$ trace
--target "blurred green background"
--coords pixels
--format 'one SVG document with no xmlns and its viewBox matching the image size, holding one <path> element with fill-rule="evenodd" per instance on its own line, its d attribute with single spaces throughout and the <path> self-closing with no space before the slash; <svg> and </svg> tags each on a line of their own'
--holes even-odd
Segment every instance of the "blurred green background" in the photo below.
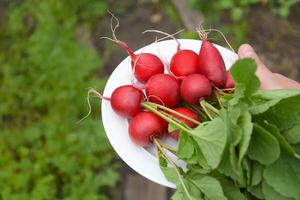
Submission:
<svg viewBox="0 0 300 200">
<path fill-rule="evenodd" d="M 108 8 L 120 18 L 121 26 L 117 33 L 120 38 L 125 40 L 134 50 L 154 40 L 154 36 L 143 36 L 140 32 L 146 29 L 154 28 L 173 33 L 185 26 L 182 20 L 184 14 L 178 12 L 172 0 L 139 0 L 116 1 L 110 0 L 0 0 L 0 200 L 53 199 L 63 199 L 68 200 L 85 199 L 89 200 L 122 199 L 122 169 L 124 165 L 113 151 L 105 135 L 99 116 L 100 107 L 99 100 L 93 99 L 92 104 L 93 112 L 91 116 L 80 124 L 75 123 L 87 113 L 85 98 L 89 87 L 102 91 L 109 74 L 126 55 L 120 48 L 110 42 L 101 40 L 99 36 L 110 36 Z M 244 42 L 253 42 L 262 53 L 267 50 L 272 53 L 262 57 L 271 68 L 299 81 L 299 29 L 300 10 L 296 0 L 217 0 L 213 1 L 203 0 L 188 0 L 189 9 L 201 13 L 204 17 L 206 26 L 221 29 L 235 48 Z M 266 22 L 271 21 L 275 27 L 267 28 L 257 20 L 257 14 Z M 180 37 L 198 38 L 196 33 L 191 31 L 183 33 Z M 221 38 L 214 34 L 213 41 L 224 44 Z M 279 59 L 285 67 L 277 68 L 271 64 L 277 63 Z M 287 56 L 288 63 L 282 61 L 282 55 Z"/>
</svg>

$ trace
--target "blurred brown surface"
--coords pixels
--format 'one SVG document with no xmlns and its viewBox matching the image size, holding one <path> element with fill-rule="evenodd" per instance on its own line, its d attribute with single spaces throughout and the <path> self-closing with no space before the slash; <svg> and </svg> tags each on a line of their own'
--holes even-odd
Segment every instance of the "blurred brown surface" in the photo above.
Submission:
<svg viewBox="0 0 300 200">
<path fill-rule="evenodd" d="M 160 200 L 165 200 L 167 197 L 167 190 L 165 187 L 154 184 L 148 181 L 143 177 L 137 174 L 133 174 L 131 175 L 126 177 L 126 183 L 124 191 L 124 199 L 127 200 L 141 200 L 139 199 L 148 200 L 153 200 L 151 199 Z"/>
<path fill-rule="evenodd" d="M 291 9 L 291 13 L 287 19 L 284 19 L 266 12 L 265 8 L 261 7 L 252 8 L 249 17 L 251 25 L 251 29 L 249 35 L 249 44 L 253 45 L 256 50 L 263 61 L 266 65 L 268 67 L 274 72 L 280 73 L 286 76 L 295 80 L 300 81 L 300 13 L 300 3 Z"/>
<path fill-rule="evenodd" d="M 123 163 L 121 171 L 121 180 L 120 180 L 118 189 L 119 189 L 121 193 L 120 195 L 120 199 L 125 200 L 142 200 L 140 199 L 147 200 L 165 200 L 170 199 L 170 198 L 174 192 L 174 190 L 163 186 L 153 182 L 138 174 L 129 167 L 124 163 L 122 162 Z"/>
</svg>

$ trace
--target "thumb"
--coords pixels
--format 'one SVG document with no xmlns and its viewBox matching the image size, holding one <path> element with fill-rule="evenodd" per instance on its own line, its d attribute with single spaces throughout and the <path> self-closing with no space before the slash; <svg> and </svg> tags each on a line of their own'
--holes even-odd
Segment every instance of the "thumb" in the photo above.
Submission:
<svg viewBox="0 0 300 200">
<path fill-rule="evenodd" d="M 252 47 L 248 44 L 244 44 L 242 45 L 241 45 L 238 51 L 238 54 L 239 58 L 252 58 L 254 59 L 256 63 L 258 68 L 257 69 L 257 76 L 260 78 L 262 78 L 267 75 L 272 75 L 272 73 L 262 62 L 259 58 L 258 56 Z"/>
<path fill-rule="evenodd" d="M 250 58 L 254 59 L 257 65 L 257 69 L 256 74 L 260 80 L 261 82 L 261 88 L 264 89 L 268 89 L 272 87 L 271 85 L 270 85 L 272 81 L 274 76 L 272 72 L 264 65 L 254 50 L 249 44 L 245 44 L 241 45 L 238 51 L 238 54 L 239 58 Z"/>
<path fill-rule="evenodd" d="M 300 84 L 297 82 L 287 78 L 281 75 L 272 73 L 261 61 L 256 53 L 252 47 L 248 44 L 244 44 L 242 45 L 241 45 L 238 51 L 239 58 L 244 58 L 249 57 L 254 59 L 257 64 L 258 68 L 256 73 L 259 78 L 261 82 L 261 89 L 266 89 L 264 90 L 271 89 L 281 89 L 285 88 L 298 89 L 300 88 Z"/>
</svg>

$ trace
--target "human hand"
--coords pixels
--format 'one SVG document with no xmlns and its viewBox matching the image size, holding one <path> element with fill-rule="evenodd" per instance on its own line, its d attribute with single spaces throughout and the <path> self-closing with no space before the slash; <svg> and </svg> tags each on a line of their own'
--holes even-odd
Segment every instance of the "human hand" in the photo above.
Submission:
<svg viewBox="0 0 300 200">
<path fill-rule="evenodd" d="M 258 67 L 256 73 L 259 78 L 261 82 L 261 89 L 265 90 L 280 89 L 300 89 L 300 83 L 297 82 L 282 75 L 277 73 L 273 73 L 263 64 L 254 50 L 249 44 L 244 44 L 242 45 L 241 45 L 238 51 L 238 54 L 239 58 L 244 58 L 248 57 L 253 58 L 256 62 Z"/>
</svg>

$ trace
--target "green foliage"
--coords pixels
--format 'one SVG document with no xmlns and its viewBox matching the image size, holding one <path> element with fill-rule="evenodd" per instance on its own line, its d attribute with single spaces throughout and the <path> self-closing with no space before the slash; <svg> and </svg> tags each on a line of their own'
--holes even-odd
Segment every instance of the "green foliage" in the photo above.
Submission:
<svg viewBox="0 0 300 200">
<path fill-rule="evenodd" d="M 117 171 L 118 165 L 113 162 L 114 155 L 104 133 L 101 121 L 97 120 L 99 113 L 99 100 L 93 101 L 93 107 L 97 108 L 93 114 L 95 119 L 88 119 L 80 124 L 75 123 L 87 112 L 84 104 L 87 87 L 103 88 L 106 79 L 100 80 L 95 76 L 98 69 L 101 65 L 101 61 L 95 49 L 89 48 L 78 42 L 76 35 L 76 30 L 78 23 L 85 28 L 85 32 L 89 34 L 91 26 L 105 14 L 108 5 L 106 1 L 90 0 L 42 1 L 27 0 L 17 4 L 11 1 L 5 22 L 1 28 L 0 35 L 0 129 L 0 199 L 6 200 L 29 199 L 108 199 L 109 188 L 114 187 L 118 177 Z"/>
<path fill-rule="evenodd" d="M 237 61 L 234 65 L 230 70 L 230 72 L 234 78 L 235 84 L 236 82 L 236 87 L 235 98 L 238 99 L 240 98 L 248 100 L 251 96 L 257 92 L 260 86 L 260 82 L 258 78 L 255 75 L 257 67 L 255 62 L 252 58 L 248 58 L 241 60 Z M 249 73 L 241 73 L 239 69 L 243 68 Z"/>
<path fill-rule="evenodd" d="M 186 171 L 177 165 L 164 153 L 163 148 L 158 147 L 159 155 L 164 161 L 159 163 L 168 179 L 176 184 L 177 190 L 172 198 L 177 200 L 184 199 L 257 199 L 300 199 L 299 187 L 300 183 L 300 166 L 299 145 L 295 141 L 299 141 L 299 135 L 295 131 L 299 124 L 299 108 L 300 90 L 290 90 L 259 91 L 260 83 L 255 72 L 257 68 L 254 60 L 245 58 L 237 61 L 230 70 L 236 84 L 233 94 L 225 94 L 230 96 L 226 103 L 219 105 L 220 110 L 213 111 L 217 114 L 208 121 L 202 123 L 193 129 L 188 129 L 175 121 L 165 118 L 168 122 L 173 124 L 170 128 L 174 129 L 175 125 L 180 132 L 180 139 L 176 155 L 187 163 Z M 296 138 L 291 144 L 286 138 Z M 213 100 L 209 98 L 210 105 L 212 106 Z"/>
<path fill-rule="evenodd" d="M 191 5 L 195 8 L 199 10 L 204 14 L 206 22 L 205 24 L 218 23 L 219 20 L 224 17 L 224 13 L 228 16 L 230 21 L 225 24 L 227 25 L 220 29 L 227 35 L 230 35 L 234 46 L 237 46 L 244 42 L 245 42 L 249 27 L 247 23 L 247 13 L 249 13 L 251 6 L 257 5 L 261 5 L 268 6 L 275 13 L 282 17 L 286 17 L 289 15 L 290 9 L 292 6 L 299 2 L 299 0 L 245 0 L 238 0 L 240 1 L 232 0 L 216 0 L 212 1 L 204 0 L 190 0 Z"/>
<path fill-rule="evenodd" d="M 279 144 L 275 137 L 267 131 L 258 125 L 256 123 L 254 126 L 254 130 L 252 136 L 252 140 L 251 140 L 247 154 L 252 160 L 255 160 L 262 164 L 267 165 L 271 164 L 272 163 L 278 159 L 280 155 L 280 149 Z"/>
<path fill-rule="evenodd" d="M 203 123 L 196 128 L 194 130 L 190 131 L 193 136 L 194 139 L 199 146 L 209 166 L 213 169 L 217 167 L 221 160 L 222 153 L 225 147 L 226 143 L 226 134 L 223 133 L 227 130 L 226 129 L 225 125 L 221 118 L 215 118 L 215 119 L 209 122 L 205 123 Z"/>
<path fill-rule="evenodd" d="M 267 184 L 274 188 L 277 192 L 286 197 L 288 197 L 296 199 L 300 199 L 300 192 L 299 188 L 300 180 L 300 164 L 299 160 L 293 157 L 287 156 L 286 154 L 282 154 L 280 158 L 276 162 L 269 166 L 264 170 L 264 172 L 263 176 L 266 181 Z"/>
</svg>

